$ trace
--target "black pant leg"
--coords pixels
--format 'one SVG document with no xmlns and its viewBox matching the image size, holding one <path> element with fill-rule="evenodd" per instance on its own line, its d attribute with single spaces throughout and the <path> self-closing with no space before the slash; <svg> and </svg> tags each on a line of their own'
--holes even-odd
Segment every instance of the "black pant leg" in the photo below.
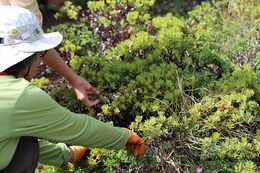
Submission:
<svg viewBox="0 0 260 173">
<path fill-rule="evenodd" d="M 14 155 L 11 161 L 7 167 L 4 170 L 0 171 L 0 173 L 34 173 L 39 159 L 39 144 L 37 138 L 31 137 L 20 137 L 20 140 Z"/>
</svg>

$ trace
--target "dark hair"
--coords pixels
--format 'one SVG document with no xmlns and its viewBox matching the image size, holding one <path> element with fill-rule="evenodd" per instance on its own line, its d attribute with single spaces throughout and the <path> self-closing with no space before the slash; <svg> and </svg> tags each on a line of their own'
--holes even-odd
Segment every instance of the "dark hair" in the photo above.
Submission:
<svg viewBox="0 0 260 173">
<path fill-rule="evenodd" d="M 17 76 L 18 76 L 21 71 L 32 64 L 35 60 L 36 62 L 37 57 L 35 52 L 34 54 L 30 56 L 24 60 L 12 66 L 5 70 L 6 73 L 10 75 Z"/>
</svg>

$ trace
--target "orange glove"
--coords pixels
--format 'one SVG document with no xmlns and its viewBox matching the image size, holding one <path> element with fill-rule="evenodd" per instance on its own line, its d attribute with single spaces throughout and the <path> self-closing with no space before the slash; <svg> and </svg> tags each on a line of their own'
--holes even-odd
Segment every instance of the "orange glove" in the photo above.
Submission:
<svg viewBox="0 0 260 173">
<path fill-rule="evenodd" d="M 143 154 L 144 153 L 145 143 L 143 139 L 141 138 L 136 134 L 132 131 L 128 129 L 124 128 L 123 129 L 127 131 L 129 136 L 128 140 L 125 146 L 128 148 L 133 148 L 134 150 L 134 156 L 136 156 L 136 158 L 139 154 Z"/>
<path fill-rule="evenodd" d="M 70 162 L 73 163 L 79 162 L 81 160 L 88 148 L 87 147 L 77 146 L 70 146 L 71 154 L 72 152 Z"/>
</svg>

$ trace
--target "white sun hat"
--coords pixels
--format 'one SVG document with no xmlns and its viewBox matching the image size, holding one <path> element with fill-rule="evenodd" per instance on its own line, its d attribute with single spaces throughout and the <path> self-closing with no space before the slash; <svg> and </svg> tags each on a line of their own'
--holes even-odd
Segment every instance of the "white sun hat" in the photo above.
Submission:
<svg viewBox="0 0 260 173">
<path fill-rule="evenodd" d="M 45 34 L 39 24 L 37 17 L 33 13 L 26 9 L 18 7 L 6 6 L 0 6 L 0 73 L 12 66 L 18 63 L 27 58 L 36 52 L 48 50 L 53 48 L 57 46 L 61 43 L 63 36 L 58 32 Z"/>
</svg>

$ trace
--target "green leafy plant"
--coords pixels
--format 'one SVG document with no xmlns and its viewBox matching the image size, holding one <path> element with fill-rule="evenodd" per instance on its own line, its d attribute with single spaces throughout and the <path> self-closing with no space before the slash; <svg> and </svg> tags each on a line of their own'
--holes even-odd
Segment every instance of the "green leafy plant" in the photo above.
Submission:
<svg viewBox="0 0 260 173">
<path fill-rule="evenodd" d="M 70 64 L 74 71 L 87 80 L 102 93 L 98 97 L 102 103 L 94 108 L 88 108 L 78 101 L 72 89 L 68 92 L 65 86 L 53 90 L 50 94 L 73 111 L 86 113 L 107 122 L 112 121 L 115 126 L 129 127 L 145 139 L 147 145 L 146 154 L 139 159 L 133 158 L 125 149 L 117 152 L 100 149 L 93 149 L 81 164 L 68 165 L 58 171 L 113 172 L 134 171 L 175 172 L 194 172 L 199 168 L 203 168 L 203 172 L 259 172 L 259 100 L 260 96 L 259 79 L 259 45 L 257 48 L 259 37 L 259 4 L 255 0 L 245 1 L 238 0 L 230 1 L 223 0 L 210 3 L 204 2 L 189 12 L 183 17 L 169 13 L 163 16 L 152 13 L 157 2 L 152 0 L 142 1 L 111 0 L 109 1 L 87 1 L 88 9 L 83 9 L 68 1 L 60 12 L 59 17 L 68 17 L 74 23 L 66 23 L 52 28 L 51 31 L 58 30 L 64 35 L 64 39 L 59 50 Z"/>
<path fill-rule="evenodd" d="M 38 79 L 37 78 L 33 78 L 30 82 L 34 85 L 42 89 L 43 89 L 50 83 L 49 79 L 48 79 L 44 77 Z"/>
</svg>

